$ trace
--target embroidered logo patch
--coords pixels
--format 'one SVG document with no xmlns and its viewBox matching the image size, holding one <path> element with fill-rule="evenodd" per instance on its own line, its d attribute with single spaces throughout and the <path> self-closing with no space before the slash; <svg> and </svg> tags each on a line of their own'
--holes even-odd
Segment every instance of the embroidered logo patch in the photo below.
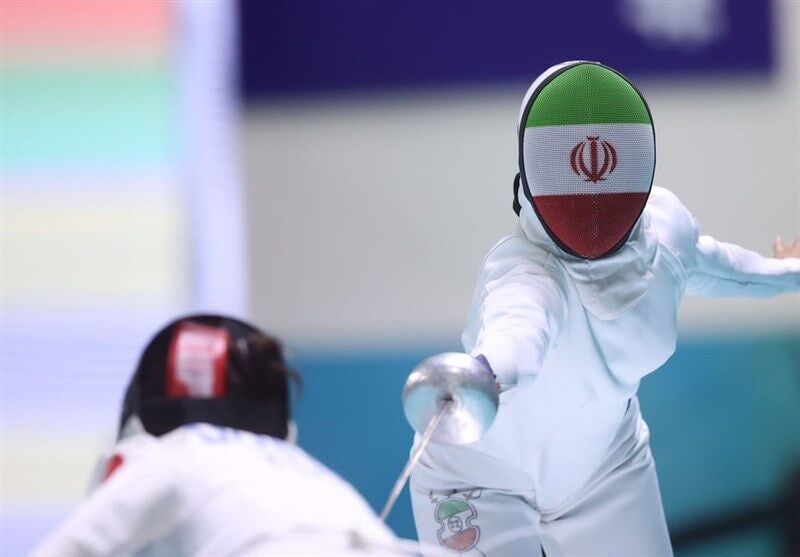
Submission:
<svg viewBox="0 0 800 557">
<path fill-rule="evenodd" d="M 227 360 L 230 339 L 227 330 L 191 322 L 187 322 L 180 325 L 174 334 L 168 356 L 167 385 L 167 396 L 179 398 L 183 397 L 212 398 L 224 395 L 226 390 Z"/>
<path fill-rule="evenodd" d="M 435 509 L 435 518 L 439 525 L 437 536 L 441 545 L 450 550 L 458 552 L 465 552 L 475 547 L 480 537 L 480 528 L 471 522 L 479 516 L 476 508 L 467 500 L 476 498 L 481 494 L 474 495 L 473 493 L 465 494 L 463 499 L 454 495 L 439 502 Z"/>
</svg>

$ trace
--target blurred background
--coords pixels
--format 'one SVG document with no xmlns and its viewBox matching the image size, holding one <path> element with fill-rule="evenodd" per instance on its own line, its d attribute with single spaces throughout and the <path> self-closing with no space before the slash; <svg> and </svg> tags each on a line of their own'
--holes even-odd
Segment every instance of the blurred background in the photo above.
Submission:
<svg viewBox="0 0 800 557">
<path fill-rule="evenodd" d="M 457 350 L 477 272 L 487 250 L 515 224 L 511 205 L 519 103 L 530 81 L 548 66 L 567 59 L 596 59 L 627 73 L 645 93 L 655 118 L 659 156 L 655 182 L 675 191 L 696 215 L 705 232 L 768 255 L 773 237 L 800 235 L 800 1 L 626 0 L 547 2 L 255 1 L 1 1 L 0 6 L 0 160 L 1 417 L 0 554 L 22 555 L 79 503 L 97 455 L 113 442 L 121 394 L 140 349 L 154 331 L 177 314 L 211 310 L 245 317 L 285 339 L 307 385 L 296 411 L 302 445 L 350 481 L 379 509 L 404 463 L 412 435 L 399 406 L 402 385 L 413 364 L 436 351 Z M 790 555 L 800 531 L 787 510 L 800 494 L 800 395 L 800 296 L 766 300 L 686 300 L 681 316 L 682 338 L 674 358 L 642 383 L 640 398 L 651 432 L 666 510 L 678 556 Z M 408 499 L 404 496 L 389 521 L 401 536 L 415 537 Z"/>
</svg>

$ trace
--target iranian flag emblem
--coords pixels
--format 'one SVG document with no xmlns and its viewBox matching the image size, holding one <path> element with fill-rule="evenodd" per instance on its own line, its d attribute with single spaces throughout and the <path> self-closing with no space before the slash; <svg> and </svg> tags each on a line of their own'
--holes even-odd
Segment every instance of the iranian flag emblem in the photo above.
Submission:
<svg viewBox="0 0 800 557">
<path fill-rule="evenodd" d="M 435 517 L 440 526 L 437 535 L 442 546 L 448 549 L 459 552 L 465 552 L 476 546 L 480 536 L 480 528 L 471 524 L 471 520 L 477 517 L 477 512 L 473 505 L 463 499 L 451 498 L 438 503 L 435 510 Z"/>
<path fill-rule="evenodd" d="M 650 112 L 641 94 L 623 76 L 604 66 L 594 63 L 578 63 L 557 72 L 530 96 L 521 129 L 521 170 L 535 210 L 551 236 L 568 252 L 583 258 L 594 259 L 608 254 L 624 240 L 640 216 L 650 193 L 655 166 L 655 136 Z"/>
</svg>

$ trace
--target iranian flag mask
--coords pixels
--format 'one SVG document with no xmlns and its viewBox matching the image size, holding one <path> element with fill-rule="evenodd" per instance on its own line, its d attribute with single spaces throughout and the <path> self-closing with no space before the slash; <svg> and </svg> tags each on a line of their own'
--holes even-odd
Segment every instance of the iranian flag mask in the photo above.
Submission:
<svg viewBox="0 0 800 557">
<path fill-rule="evenodd" d="M 520 121 L 520 172 L 525 195 L 552 239 L 565 252 L 584 259 L 597 259 L 612 254 L 624 244 L 644 208 L 651 189 L 655 165 L 655 141 L 653 124 L 648 106 L 639 91 L 622 75 L 598 63 L 579 61 L 555 66 L 538 78 L 527 95 Z"/>
</svg>

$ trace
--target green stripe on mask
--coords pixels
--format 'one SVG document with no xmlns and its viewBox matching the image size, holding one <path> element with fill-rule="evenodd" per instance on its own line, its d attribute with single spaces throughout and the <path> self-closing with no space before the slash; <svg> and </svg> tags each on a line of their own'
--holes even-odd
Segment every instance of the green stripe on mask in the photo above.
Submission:
<svg viewBox="0 0 800 557">
<path fill-rule="evenodd" d="M 547 84 L 537 96 L 527 118 L 526 127 L 552 126 L 578 124 L 640 123 L 645 124 L 652 124 L 646 105 L 634 87 L 618 74 L 607 68 L 594 64 L 580 64 L 564 71 Z"/>
</svg>

